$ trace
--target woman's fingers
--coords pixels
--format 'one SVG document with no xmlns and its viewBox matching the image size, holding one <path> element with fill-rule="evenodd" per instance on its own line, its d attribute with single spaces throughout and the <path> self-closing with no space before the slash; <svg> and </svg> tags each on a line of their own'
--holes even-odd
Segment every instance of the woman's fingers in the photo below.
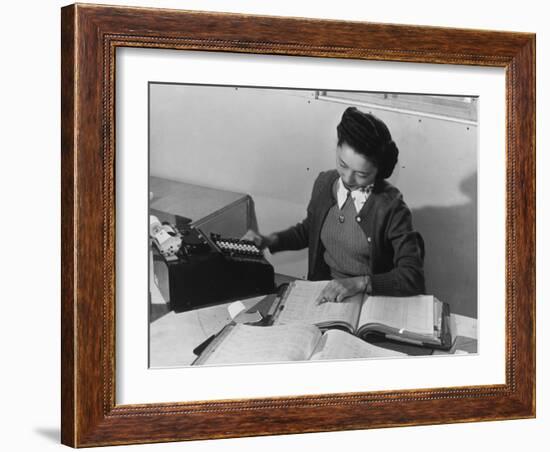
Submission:
<svg viewBox="0 0 550 452">
<path fill-rule="evenodd" d="M 256 232 L 252 230 L 248 230 L 244 236 L 240 239 L 243 240 L 252 241 L 255 245 L 261 248 L 263 244 L 263 237 L 259 234 Z"/>
<path fill-rule="evenodd" d="M 337 280 L 333 280 L 327 284 L 323 290 L 320 295 L 320 303 L 327 302 L 341 302 L 347 297 L 347 292 L 344 286 Z"/>
<path fill-rule="evenodd" d="M 255 231 L 249 229 L 241 238 L 241 240 L 253 240 L 254 236 L 256 235 Z"/>
<path fill-rule="evenodd" d="M 319 303 L 322 303 L 329 302 L 333 301 L 334 295 L 333 295 L 329 282 L 324 288 L 321 292 L 320 296 L 319 297 Z"/>
<path fill-rule="evenodd" d="M 330 302 L 335 302 L 339 303 L 345 301 L 345 299 L 365 290 L 364 283 L 366 277 L 360 276 L 354 277 L 332 280 L 327 284 L 322 291 L 319 298 L 319 303 Z"/>
<path fill-rule="evenodd" d="M 336 297 L 335 301 L 339 303 L 340 302 L 342 302 L 345 298 L 345 297 L 344 293 L 339 293 Z"/>
</svg>

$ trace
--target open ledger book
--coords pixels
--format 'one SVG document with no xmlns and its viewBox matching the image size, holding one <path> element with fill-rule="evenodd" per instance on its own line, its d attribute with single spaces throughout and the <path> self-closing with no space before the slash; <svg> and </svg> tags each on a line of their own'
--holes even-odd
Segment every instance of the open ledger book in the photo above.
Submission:
<svg viewBox="0 0 550 452">
<path fill-rule="evenodd" d="M 453 345 L 450 330 L 450 317 L 449 306 L 430 295 L 422 295 L 407 297 L 367 296 L 360 294 L 350 297 L 339 303 L 330 302 L 320 303 L 320 294 L 329 281 L 312 282 L 299 280 L 290 283 L 273 316 L 273 325 L 286 325 L 298 323 L 306 323 L 315 325 L 322 329 L 340 328 L 363 339 L 369 334 L 374 333 L 384 334 L 387 339 L 435 348 L 448 349 Z"/>
<path fill-rule="evenodd" d="M 237 364 L 318 360 L 351 359 L 407 356 L 403 353 L 385 349 L 368 343 L 346 332 L 339 330 L 328 330 L 323 333 L 319 328 L 313 325 L 296 323 L 276 326 L 255 326 L 231 323 L 222 330 L 194 362 L 193 365 L 204 365 Z"/>
</svg>

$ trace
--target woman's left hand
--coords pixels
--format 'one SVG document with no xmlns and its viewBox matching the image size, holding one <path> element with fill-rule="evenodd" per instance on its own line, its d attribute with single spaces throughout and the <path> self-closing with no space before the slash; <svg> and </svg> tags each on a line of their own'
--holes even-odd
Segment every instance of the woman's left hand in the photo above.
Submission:
<svg viewBox="0 0 550 452">
<path fill-rule="evenodd" d="M 368 276 L 359 276 L 333 280 L 328 283 L 320 294 L 320 303 L 327 302 L 340 302 L 349 297 L 366 290 L 368 283 Z"/>
</svg>

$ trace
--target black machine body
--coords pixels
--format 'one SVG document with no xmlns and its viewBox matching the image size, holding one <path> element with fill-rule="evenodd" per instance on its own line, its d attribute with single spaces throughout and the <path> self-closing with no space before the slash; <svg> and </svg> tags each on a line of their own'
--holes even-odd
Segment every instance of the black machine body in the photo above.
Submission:
<svg viewBox="0 0 550 452">
<path fill-rule="evenodd" d="M 178 313 L 206 306 L 252 296 L 271 293 L 275 290 L 273 266 L 265 259 L 262 251 L 251 242 L 232 238 L 225 238 L 217 234 L 211 234 L 209 238 L 197 228 L 191 225 L 165 226 L 171 228 L 170 235 L 176 235 L 181 242 L 176 252 L 163 253 L 163 247 L 152 234 L 154 272 L 159 288 L 165 299 L 169 300 L 171 308 Z"/>
</svg>

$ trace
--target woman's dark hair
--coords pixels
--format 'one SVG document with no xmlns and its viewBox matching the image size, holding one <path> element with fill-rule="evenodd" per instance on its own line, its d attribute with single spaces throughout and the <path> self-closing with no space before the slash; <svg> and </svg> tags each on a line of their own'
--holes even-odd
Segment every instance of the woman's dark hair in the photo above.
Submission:
<svg viewBox="0 0 550 452">
<path fill-rule="evenodd" d="M 348 107 L 344 112 L 341 121 L 337 127 L 338 147 L 345 143 L 348 145 L 356 152 L 369 159 L 378 168 L 377 179 L 385 179 L 391 176 L 398 159 L 398 149 L 392 138 L 388 128 L 383 121 L 373 115 L 362 112 L 355 107 Z"/>
</svg>

